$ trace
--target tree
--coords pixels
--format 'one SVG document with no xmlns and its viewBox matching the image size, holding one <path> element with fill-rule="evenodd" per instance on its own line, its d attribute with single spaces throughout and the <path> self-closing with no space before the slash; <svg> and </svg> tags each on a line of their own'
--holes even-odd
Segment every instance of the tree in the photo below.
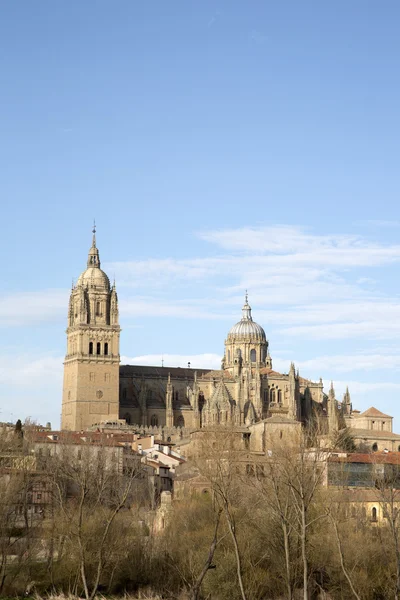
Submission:
<svg viewBox="0 0 400 600">
<path fill-rule="evenodd" d="M 123 510 L 128 510 L 134 482 L 141 475 L 141 466 L 139 460 L 130 463 L 130 467 L 121 473 L 115 454 L 115 447 L 109 446 L 104 442 L 96 445 L 76 447 L 72 444 L 65 443 L 59 445 L 57 454 L 51 461 L 54 475 L 55 499 L 59 522 L 58 528 L 62 541 L 58 549 L 58 557 L 66 556 L 77 566 L 79 575 L 74 585 L 74 592 L 78 589 L 80 581 L 86 600 L 93 600 L 96 594 L 105 571 L 112 563 L 114 547 L 119 535 L 114 535 L 119 527 L 118 517 Z"/>
<path fill-rule="evenodd" d="M 238 476 L 245 465 L 243 449 L 240 436 L 233 429 L 221 427 L 213 431 L 211 430 L 202 432 L 202 441 L 199 446 L 196 462 L 200 472 L 210 483 L 216 510 L 221 512 L 224 516 L 234 550 L 236 565 L 236 573 L 242 600 L 247 600 L 243 577 L 243 569 L 241 551 L 238 536 L 238 509 L 244 506 L 241 502 L 241 491 L 240 486 L 241 480 Z"/>
<path fill-rule="evenodd" d="M 371 461 L 376 474 L 376 488 L 378 491 L 378 495 L 377 499 L 383 515 L 388 531 L 395 562 L 395 591 L 394 596 L 395 600 L 399 600 L 400 596 L 400 465 L 397 461 L 393 464 L 386 460 L 386 454 L 379 455 L 374 454 Z M 380 455 L 382 463 L 377 462 Z"/>
<path fill-rule="evenodd" d="M 304 600 L 308 600 L 310 595 L 309 578 L 310 574 L 309 563 L 309 538 L 313 525 L 325 517 L 320 505 L 321 497 L 321 488 L 325 472 L 324 465 L 328 455 L 318 447 L 318 436 L 314 435 L 310 438 L 309 432 L 301 430 L 292 435 L 290 442 L 284 442 L 277 438 L 272 440 L 272 447 L 270 459 L 267 464 L 267 477 L 269 477 L 273 500 L 272 505 L 280 520 L 285 544 L 285 552 L 288 594 L 290 599 L 292 592 L 289 588 L 291 577 L 289 537 L 294 534 L 299 539 L 302 567 L 302 583 Z M 309 439 L 314 439 L 314 447 L 309 446 Z"/>
</svg>

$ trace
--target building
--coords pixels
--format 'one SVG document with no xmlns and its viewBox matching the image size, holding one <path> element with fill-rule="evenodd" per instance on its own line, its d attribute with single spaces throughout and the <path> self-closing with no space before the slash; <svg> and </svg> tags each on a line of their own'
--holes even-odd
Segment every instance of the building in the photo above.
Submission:
<svg viewBox="0 0 400 600">
<path fill-rule="evenodd" d="M 62 409 L 62 430 L 83 430 L 106 423 L 117 426 L 134 426 L 149 433 L 154 432 L 165 440 L 183 437 L 192 431 L 207 427 L 227 425 L 246 429 L 261 444 L 268 428 L 286 433 L 300 425 L 309 424 L 317 420 L 324 433 L 334 432 L 347 425 L 354 431 L 360 431 L 363 441 L 377 448 L 390 442 L 392 450 L 400 442 L 392 431 L 392 418 L 372 408 L 362 414 L 353 409 L 348 389 L 341 403 L 336 398 L 333 384 L 327 395 L 323 389 L 322 378 L 317 382 L 301 377 L 293 362 L 288 373 L 279 373 L 273 369 L 268 339 L 263 328 L 254 321 L 247 294 L 242 309 L 242 317 L 228 332 L 220 370 L 180 368 L 159 366 L 120 365 L 119 343 L 120 337 L 118 302 L 116 287 L 101 268 L 100 257 L 94 228 L 92 245 L 89 251 L 86 268 L 72 287 L 68 309 L 67 350 L 65 358 Z"/>
</svg>

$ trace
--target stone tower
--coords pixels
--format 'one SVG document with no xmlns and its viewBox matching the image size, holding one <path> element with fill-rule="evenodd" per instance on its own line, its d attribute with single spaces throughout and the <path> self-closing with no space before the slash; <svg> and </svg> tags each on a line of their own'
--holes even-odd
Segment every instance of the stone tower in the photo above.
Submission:
<svg viewBox="0 0 400 600">
<path fill-rule="evenodd" d="M 99 253 L 96 243 L 96 231 L 94 226 L 92 244 L 88 256 L 87 267 L 71 290 L 68 313 L 67 342 L 67 351 L 64 364 L 64 374 L 61 427 L 64 430 L 82 430 L 102 421 L 116 421 L 119 416 L 119 338 L 120 334 L 117 293 L 114 284 L 110 287 L 110 282 L 105 272 L 101 270 Z"/>
</svg>

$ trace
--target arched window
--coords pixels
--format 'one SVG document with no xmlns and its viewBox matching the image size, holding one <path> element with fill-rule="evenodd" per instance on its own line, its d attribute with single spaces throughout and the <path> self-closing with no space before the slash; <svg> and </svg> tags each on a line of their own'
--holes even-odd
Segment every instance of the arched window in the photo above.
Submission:
<svg viewBox="0 0 400 600">
<path fill-rule="evenodd" d="M 271 403 L 275 403 L 275 390 L 273 389 L 271 389 L 270 394 L 270 401 Z"/>
<path fill-rule="evenodd" d="M 96 352 L 98 356 L 99 355 L 101 354 L 101 343 L 99 342 L 97 342 L 97 348 Z"/>
<path fill-rule="evenodd" d="M 89 355 L 93 355 L 93 342 L 89 342 Z"/>
<path fill-rule="evenodd" d="M 279 389 L 277 393 L 277 400 L 280 405 L 282 402 L 282 391 Z"/>
<path fill-rule="evenodd" d="M 183 416 L 181 415 L 177 418 L 176 425 L 177 427 L 181 427 L 181 428 L 185 426 L 185 421 Z"/>
<path fill-rule="evenodd" d="M 256 350 L 254 349 L 253 348 L 250 352 L 250 362 L 256 362 Z"/>
<path fill-rule="evenodd" d="M 153 414 L 151 417 L 151 418 L 150 422 L 152 427 L 158 426 L 158 419 L 157 415 Z"/>
<path fill-rule="evenodd" d="M 376 507 L 373 507 L 371 513 L 371 518 L 372 522 L 377 522 L 377 511 Z"/>
<path fill-rule="evenodd" d="M 372 451 L 375 452 L 378 450 L 378 446 L 377 443 L 374 443 L 372 446 Z"/>
<path fill-rule="evenodd" d="M 100 302 L 96 302 L 96 316 L 100 316 L 101 314 L 101 306 Z"/>
<path fill-rule="evenodd" d="M 175 393 L 175 401 L 178 402 L 179 400 L 179 393 L 177 390 Z"/>
<path fill-rule="evenodd" d="M 107 355 L 108 355 L 108 345 L 107 341 L 104 345 L 104 354 Z"/>
</svg>

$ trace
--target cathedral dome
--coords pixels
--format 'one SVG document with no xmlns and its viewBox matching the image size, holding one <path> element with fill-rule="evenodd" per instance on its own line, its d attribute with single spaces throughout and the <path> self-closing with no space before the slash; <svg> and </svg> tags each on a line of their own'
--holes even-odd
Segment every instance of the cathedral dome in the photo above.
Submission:
<svg viewBox="0 0 400 600">
<path fill-rule="evenodd" d="M 91 287 L 101 288 L 109 290 L 110 288 L 110 282 L 108 277 L 105 272 L 98 267 L 88 267 L 79 277 L 77 283 L 78 286 Z"/>
<path fill-rule="evenodd" d="M 233 338 L 237 339 L 242 337 L 249 338 L 261 341 L 266 341 L 266 335 L 264 329 L 260 325 L 253 321 L 251 314 L 251 308 L 248 302 L 248 297 L 246 292 L 245 303 L 242 309 L 242 319 L 231 328 L 228 334 L 228 340 Z"/>
</svg>

